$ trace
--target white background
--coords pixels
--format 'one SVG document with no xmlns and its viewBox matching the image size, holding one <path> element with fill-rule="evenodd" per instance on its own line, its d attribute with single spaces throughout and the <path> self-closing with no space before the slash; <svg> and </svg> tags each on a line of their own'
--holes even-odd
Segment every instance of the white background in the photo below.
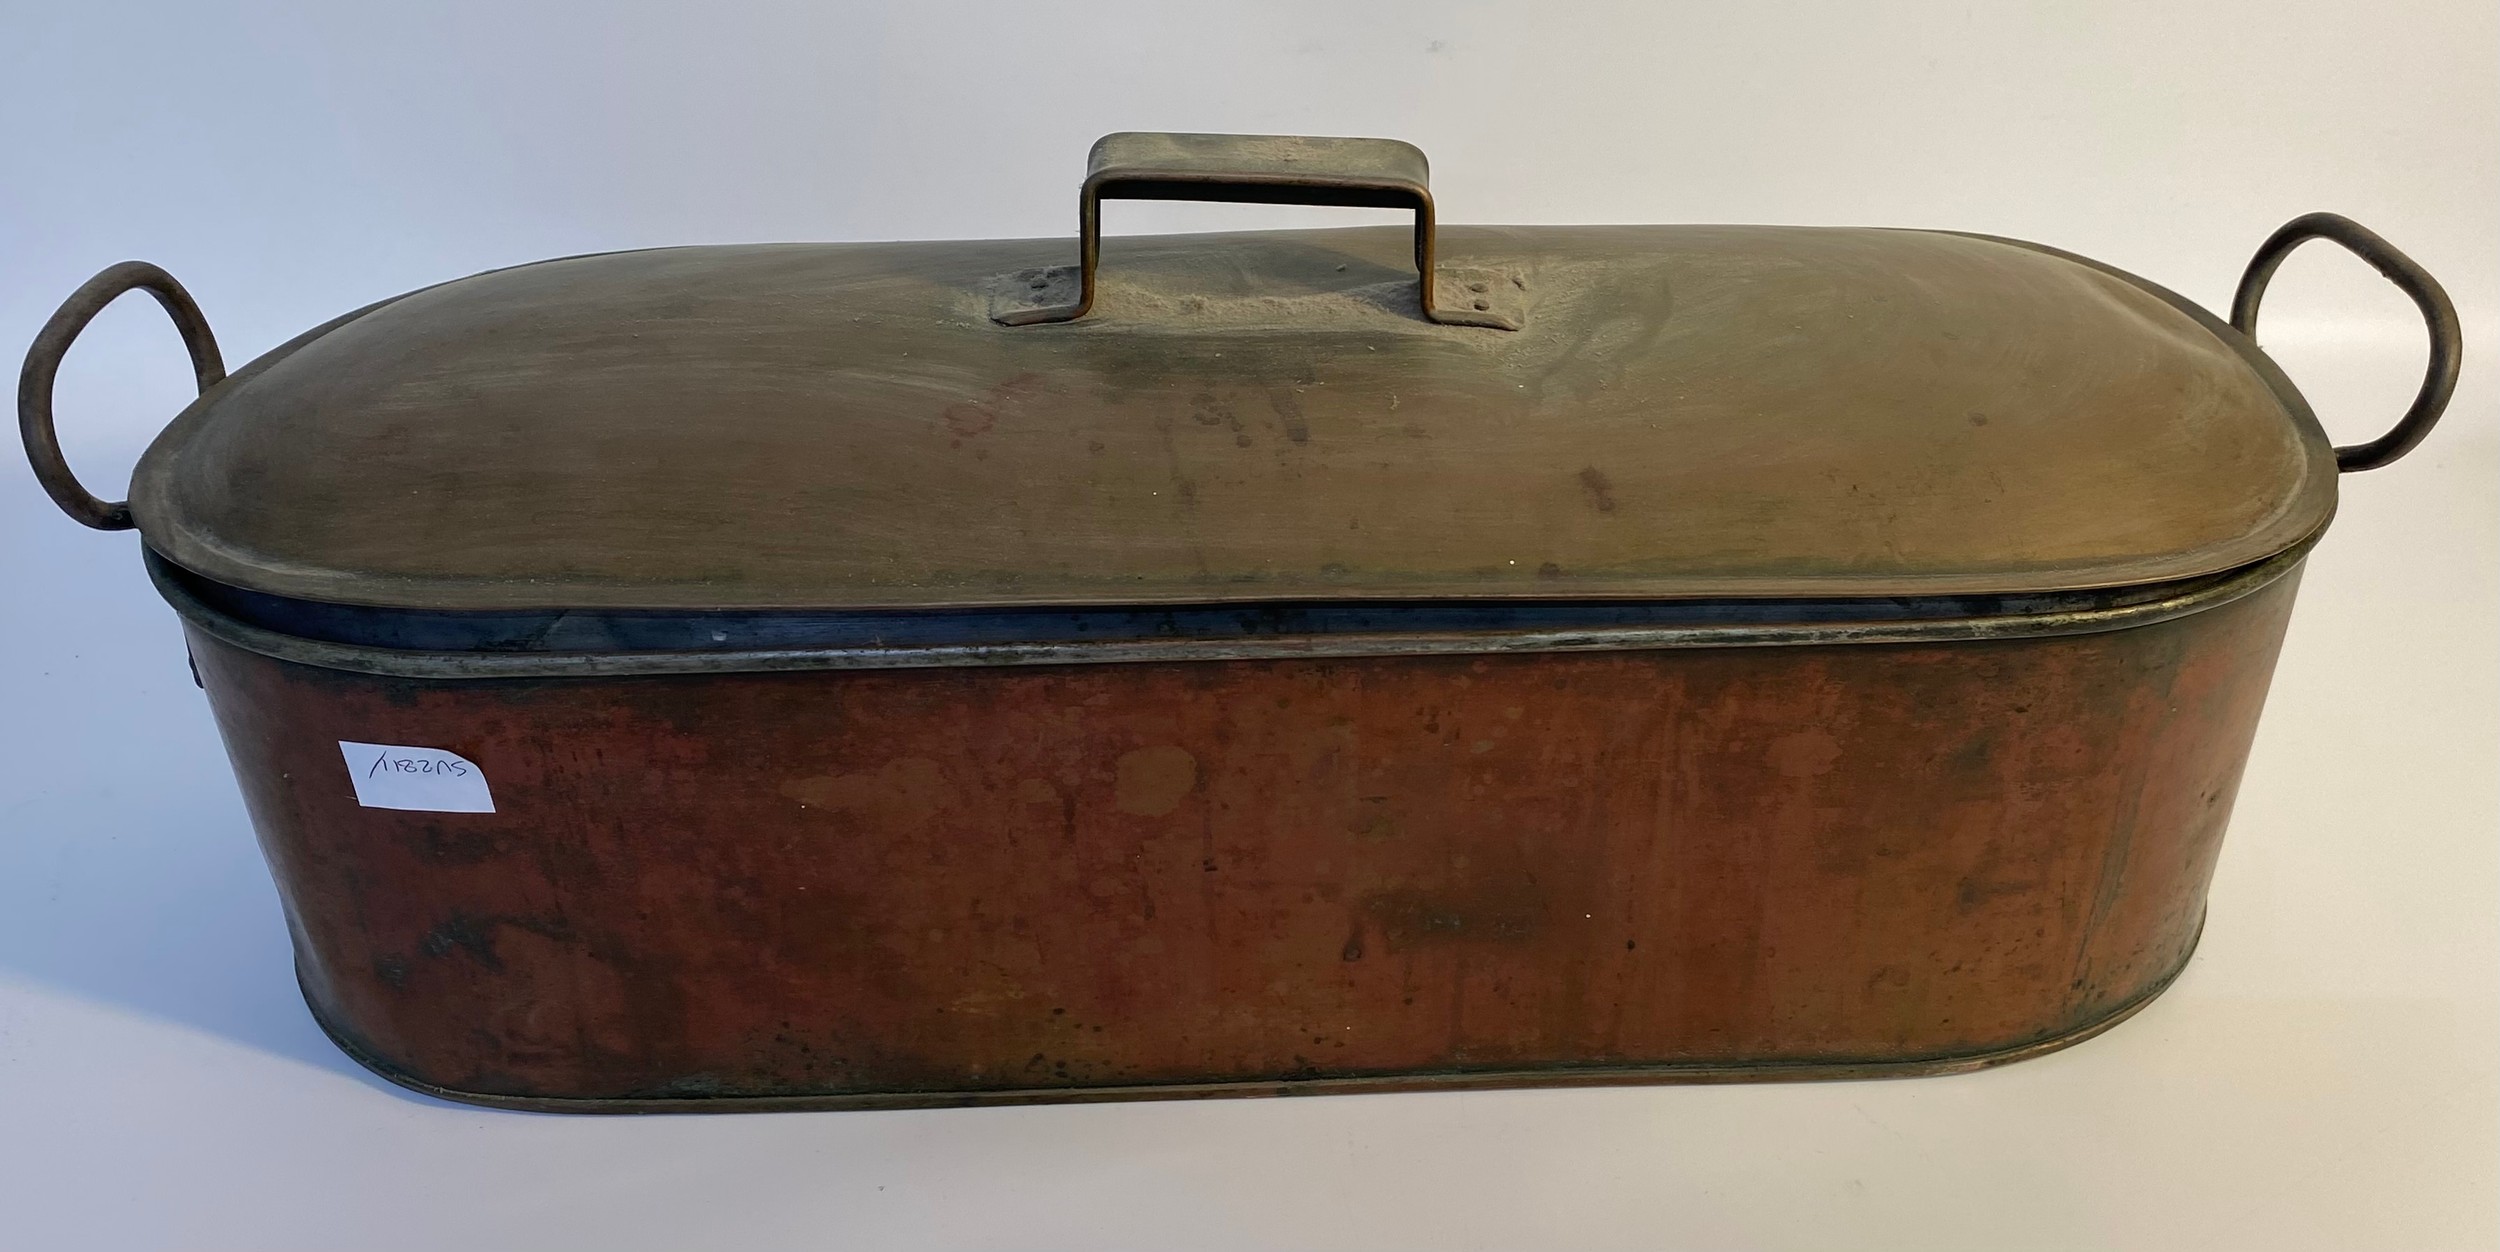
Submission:
<svg viewBox="0 0 2500 1252">
<path fill-rule="evenodd" d="M 2372 224 L 2449 283 L 2472 334 L 2466 385 L 2444 429 L 2403 464 L 2347 482 L 2342 517 L 2314 559 L 2220 867 L 2205 945 L 2176 988 L 2130 1024 L 2078 1049 L 1972 1077 L 1828 1085 L 1431 1094 L 960 1111 L 597 1120 L 487 1112 L 413 1097 L 363 1074 L 322 1040 L 295 996 L 280 916 L 173 625 L 145 586 L 132 537 L 86 533 L 56 514 L 12 456 L 0 471 L 0 1248 L 1411 1247 L 2438 1249 L 2500 1246 L 2500 532 L 2500 344 L 2483 334 L 2500 314 L 2500 20 L 2482 0 L 1812 4 L 1182 4 L 118 3 L 0 0 L 0 349 L 15 351 L 78 281 L 125 256 L 163 263 L 195 291 L 236 364 L 342 311 L 421 284 L 548 255 L 684 242 L 1066 235 L 1085 145 L 1114 128 L 1397 135 L 1425 147 L 1450 222 L 1746 221 L 1941 226 L 2032 238 L 2112 262 L 2220 308 L 2246 255 L 2281 220 L 2325 207 Z M 2266 339 L 2343 440 L 2376 434 L 2412 392 L 2423 338 L 2407 302 L 2322 243 L 2287 266 L 2268 305 Z M 154 305 L 134 297 L 103 316 L 63 372 L 59 409 L 73 463 L 106 496 L 183 396 L 187 373 Z M 1113 230 L 1374 221 L 1355 211 L 1116 205 Z"/>
</svg>

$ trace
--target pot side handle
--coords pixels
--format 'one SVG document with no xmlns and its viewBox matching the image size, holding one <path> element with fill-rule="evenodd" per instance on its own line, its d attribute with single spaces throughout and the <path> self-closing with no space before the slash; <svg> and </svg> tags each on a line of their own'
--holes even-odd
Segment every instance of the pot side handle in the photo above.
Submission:
<svg viewBox="0 0 2500 1252">
<path fill-rule="evenodd" d="M 2415 262 L 2372 231 L 2341 215 L 2321 212 L 2304 215 L 2284 225 L 2265 241 L 2241 277 L 2232 305 L 2231 326 L 2254 341 L 2260 302 L 2275 271 L 2298 245 L 2312 238 L 2327 238 L 2359 256 L 2412 298 L 2423 314 L 2429 329 L 2430 350 L 2424 382 L 2411 406 L 2391 430 L 2371 442 L 2335 448 L 2338 469 L 2345 472 L 2374 469 L 2395 461 L 2421 442 L 2439 420 L 2455 389 L 2461 365 L 2462 334 L 2455 308 L 2441 285 Z"/>
<path fill-rule="evenodd" d="M 69 469 L 57 440 L 52 409 L 54 384 L 60 364 L 79 334 L 104 307 L 131 290 L 146 290 L 161 304 L 173 321 L 191 359 L 199 390 L 203 393 L 226 376 L 221 354 L 204 316 L 186 290 L 162 268 L 144 262 L 126 261 L 103 270 L 77 289 L 43 326 L 30 348 L 21 371 L 18 394 L 21 437 L 34 473 L 52 499 L 73 519 L 98 530 L 124 530 L 135 525 L 127 502 L 107 502 L 88 492 Z"/>
<path fill-rule="evenodd" d="M 1089 155 L 1087 175 L 1080 189 L 1078 290 L 1073 303 L 1014 308 L 993 313 L 993 319 L 1008 327 L 1069 322 L 1085 317 L 1094 303 L 1101 234 L 1101 202 L 1107 199 L 1207 201 L 1412 209 L 1415 215 L 1414 253 L 1423 316 L 1437 323 L 1517 330 L 1515 318 L 1483 301 L 1467 301 L 1469 307 L 1442 307 L 1435 299 L 1436 222 L 1425 155 L 1413 145 L 1391 139 L 1142 132 L 1119 132 L 1098 139 Z"/>
</svg>

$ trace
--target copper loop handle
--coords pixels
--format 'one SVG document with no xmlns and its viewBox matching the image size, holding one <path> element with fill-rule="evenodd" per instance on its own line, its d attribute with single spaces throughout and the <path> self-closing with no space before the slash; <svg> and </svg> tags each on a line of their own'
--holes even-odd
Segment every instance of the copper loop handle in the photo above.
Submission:
<svg viewBox="0 0 2500 1252">
<path fill-rule="evenodd" d="M 97 530 L 128 530 L 135 525 L 127 502 L 106 502 L 87 491 L 70 470 L 59 446 L 53 416 L 53 388 L 62 359 L 81 332 L 104 307 L 130 290 L 147 290 L 169 314 L 191 359 L 201 393 L 226 377 L 221 355 L 206 320 L 187 291 L 160 267 L 143 262 L 125 261 L 100 272 L 75 291 L 43 326 L 30 348 L 20 374 L 18 400 L 21 435 L 32 469 L 50 497 L 73 519 Z"/>
<path fill-rule="evenodd" d="M 2329 239 L 2357 255 L 2414 300 L 2428 323 L 2430 347 L 2424 382 L 2411 406 L 2391 430 L 2371 442 L 2335 448 L 2338 470 L 2350 472 L 2379 468 L 2405 455 L 2427 435 L 2442 415 L 2456 386 L 2461 365 L 2462 333 L 2455 307 L 2439 283 L 2411 259 L 2374 232 L 2341 215 L 2321 212 L 2298 217 L 2275 232 L 2260 248 L 2241 279 L 2232 306 L 2231 325 L 2254 341 L 2260 302 L 2275 271 L 2299 244 L 2313 238 Z"/>
</svg>

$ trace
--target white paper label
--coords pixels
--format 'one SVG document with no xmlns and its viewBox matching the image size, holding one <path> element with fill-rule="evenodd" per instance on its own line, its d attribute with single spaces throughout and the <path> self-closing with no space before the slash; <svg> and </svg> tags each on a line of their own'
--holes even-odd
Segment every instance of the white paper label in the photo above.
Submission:
<svg viewBox="0 0 2500 1252">
<path fill-rule="evenodd" d="M 475 813 L 490 813 L 495 811 L 485 774 L 474 762 L 444 749 L 339 741 L 360 806 L 400 810 Z"/>
</svg>

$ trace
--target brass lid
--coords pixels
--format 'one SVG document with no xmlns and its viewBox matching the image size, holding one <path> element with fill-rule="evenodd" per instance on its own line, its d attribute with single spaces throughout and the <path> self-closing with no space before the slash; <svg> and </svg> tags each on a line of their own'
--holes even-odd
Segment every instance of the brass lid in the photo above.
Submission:
<svg viewBox="0 0 2500 1252">
<path fill-rule="evenodd" d="M 1102 240 L 1098 299 L 1072 313 L 1043 307 L 1074 294 L 1066 240 L 678 248 L 558 260 L 480 275 L 406 295 L 287 345 L 208 392 L 150 449 L 137 474 L 131 508 L 151 547 L 179 566 L 244 589 L 336 603 L 435 608 L 871 608 L 1439 598 L 1641 599 L 2027 593 L 2151 583 L 2218 573 L 2285 551 L 2325 524 L 2334 504 L 2334 458 L 2316 423 L 2241 337 L 2151 286 L 2042 248 L 1939 232 L 1774 227 L 1441 228 L 1439 321 L 1417 304 L 1415 234 L 1392 228 Z"/>
</svg>

